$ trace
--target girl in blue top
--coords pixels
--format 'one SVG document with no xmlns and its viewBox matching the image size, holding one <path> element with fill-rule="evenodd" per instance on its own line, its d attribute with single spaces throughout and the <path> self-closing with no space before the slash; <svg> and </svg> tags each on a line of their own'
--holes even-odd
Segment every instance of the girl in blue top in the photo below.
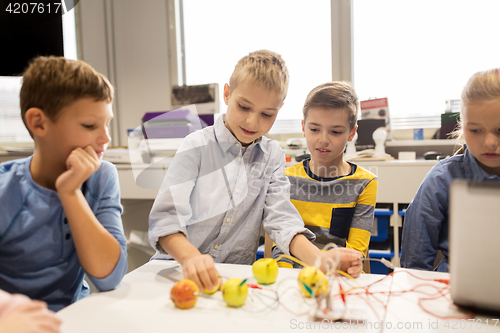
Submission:
<svg viewBox="0 0 500 333">
<path fill-rule="evenodd" d="M 438 163 L 428 174 L 422 183 L 415 197 L 406 211 L 402 239 L 401 266 L 407 268 L 432 270 L 438 249 L 442 251 L 444 257 L 435 269 L 444 272 L 448 272 L 448 199 L 450 185 L 454 179 L 469 179 L 475 181 L 500 181 L 500 68 L 475 73 L 464 87 L 461 97 L 462 102 L 460 128 L 459 132 L 465 143 L 464 147 L 454 156 Z"/>
</svg>

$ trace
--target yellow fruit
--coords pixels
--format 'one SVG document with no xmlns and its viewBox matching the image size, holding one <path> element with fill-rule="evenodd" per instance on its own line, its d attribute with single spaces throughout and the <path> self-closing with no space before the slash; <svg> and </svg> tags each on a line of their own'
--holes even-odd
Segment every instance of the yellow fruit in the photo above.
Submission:
<svg viewBox="0 0 500 333">
<path fill-rule="evenodd" d="M 238 307 L 243 306 L 245 302 L 248 294 L 248 287 L 246 283 L 241 284 L 243 281 L 237 278 L 231 278 L 223 284 L 221 290 L 223 295 L 223 299 L 229 307 Z"/>
<path fill-rule="evenodd" d="M 305 297 L 311 297 L 311 292 L 315 294 L 317 297 L 323 293 L 326 295 L 328 292 L 327 286 L 328 282 L 323 272 L 312 266 L 306 266 L 300 271 L 298 278 L 298 283 L 301 291 Z M 305 284 L 309 287 L 310 291 L 303 285 Z"/>
<path fill-rule="evenodd" d="M 181 309 L 188 309 L 194 307 L 197 301 L 199 290 L 198 286 L 191 280 L 186 279 L 177 282 L 171 289 L 170 297 L 176 306 Z"/>
<path fill-rule="evenodd" d="M 214 286 L 212 290 L 209 290 L 205 288 L 204 293 L 209 294 L 213 294 L 218 291 L 221 283 L 221 281 L 220 276 L 217 283 L 215 286 Z"/>
<path fill-rule="evenodd" d="M 252 266 L 252 272 L 255 279 L 261 284 L 267 285 L 272 284 L 275 282 L 278 275 L 278 265 L 276 261 L 270 258 L 263 258 L 254 262 Z"/>
</svg>

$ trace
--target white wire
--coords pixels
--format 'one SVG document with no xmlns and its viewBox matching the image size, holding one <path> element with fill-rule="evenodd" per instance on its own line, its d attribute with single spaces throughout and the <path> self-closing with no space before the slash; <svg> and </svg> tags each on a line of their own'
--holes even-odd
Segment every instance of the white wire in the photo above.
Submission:
<svg viewBox="0 0 500 333">
<path fill-rule="evenodd" d="M 326 260 L 326 264 L 330 263 L 331 261 L 332 265 L 332 269 L 333 273 L 336 273 L 336 270 L 340 268 L 340 253 L 339 251 L 335 251 L 336 256 L 335 260 L 329 257 Z M 331 249 L 338 249 L 339 247 L 338 245 L 332 242 L 326 244 L 323 248 L 324 251 L 328 251 Z M 315 263 L 315 267 L 319 269 L 321 266 L 321 262 L 322 256 L 320 256 L 316 259 Z M 331 271 L 327 269 L 327 274 L 332 273 Z"/>
</svg>

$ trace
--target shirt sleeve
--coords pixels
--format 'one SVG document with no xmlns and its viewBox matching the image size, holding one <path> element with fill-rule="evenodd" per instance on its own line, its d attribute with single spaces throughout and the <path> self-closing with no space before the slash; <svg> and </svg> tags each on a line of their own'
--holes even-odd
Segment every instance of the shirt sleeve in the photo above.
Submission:
<svg viewBox="0 0 500 333">
<path fill-rule="evenodd" d="M 281 258 L 277 263 L 279 267 L 290 268 L 294 268 L 294 266 L 295 262 L 287 258 Z M 272 258 L 275 259 L 276 259 L 282 255 L 283 255 L 283 253 L 278 247 L 274 246 L 272 250 Z"/>
<path fill-rule="evenodd" d="M 346 241 L 346 247 L 349 248 L 360 251 L 367 258 L 369 244 L 373 225 L 375 204 L 376 204 L 377 192 L 378 184 L 377 179 L 372 179 L 363 190 L 361 194 L 358 197 L 352 220 L 348 238 Z"/>
<path fill-rule="evenodd" d="M 275 155 L 274 169 L 270 177 L 268 190 L 266 196 L 263 218 L 264 229 L 269 236 L 276 244 L 280 251 L 290 256 L 289 246 L 291 241 L 296 234 L 303 234 L 310 240 L 314 240 L 315 236 L 311 231 L 304 227 L 304 223 L 297 210 L 290 200 L 290 183 L 288 179 L 285 175 L 285 155 L 283 150 L 280 148 L 269 152 Z"/>
<path fill-rule="evenodd" d="M 181 232 L 187 237 L 186 222 L 190 219 L 193 213 L 190 203 L 190 197 L 197 180 L 200 161 L 199 153 L 199 149 L 193 146 L 186 138 L 182 143 L 167 170 L 166 174 L 153 205 L 149 218 L 149 223 L 148 236 L 151 246 L 160 253 L 167 254 L 158 243 L 159 238 Z"/>
<path fill-rule="evenodd" d="M 109 163 L 105 170 L 109 170 L 109 172 L 104 174 L 108 179 L 95 216 L 108 232 L 118 241 L 120 248 L 120 255 L 117 263 L 114 269 L 107 277 L 101 278 L 96 278 L 87 273 L 87 275 L 99 291 L 106 291 L 114 289 L 120 282 L 125 274 L 127 269 L 127 258 L 126 239 L 124 234 L 121 216 L 123 209 L 120 202 L 120 192 L 117 169 Z M 101 166 L 105 167 L 106 163 Z"/>
<path fill-rule="evenodd" d="M 437 164 L 428 174 L 424 179 L 417 192 L 405 213 L 401 244 L 401 266 L 405 268 L 411 268 L 425 270 L 432 270 L 438 249 L 440 233 L 444 223 L 448 220 L 448 197 L 450 181 L 447 176 L 447 172 Z"/>
</svg>

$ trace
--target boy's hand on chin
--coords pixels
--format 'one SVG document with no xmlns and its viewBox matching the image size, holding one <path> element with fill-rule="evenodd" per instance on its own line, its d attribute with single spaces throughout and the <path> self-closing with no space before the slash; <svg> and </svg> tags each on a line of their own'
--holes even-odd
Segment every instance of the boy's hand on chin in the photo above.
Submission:
<svg viewBox="0 0 500 333">
<path fill-rule="evenodd" d="M 94 150 L 91 146 L 86 146 L 88 147 L 74 149 L 67 158 L 66 163 L 67 170 L 58 177 L 55 184 L 58 193 L 72 193 L 80 189 L 83 183 L 95 172 L 99 169 L 101 162 Z"/>
</svg>

